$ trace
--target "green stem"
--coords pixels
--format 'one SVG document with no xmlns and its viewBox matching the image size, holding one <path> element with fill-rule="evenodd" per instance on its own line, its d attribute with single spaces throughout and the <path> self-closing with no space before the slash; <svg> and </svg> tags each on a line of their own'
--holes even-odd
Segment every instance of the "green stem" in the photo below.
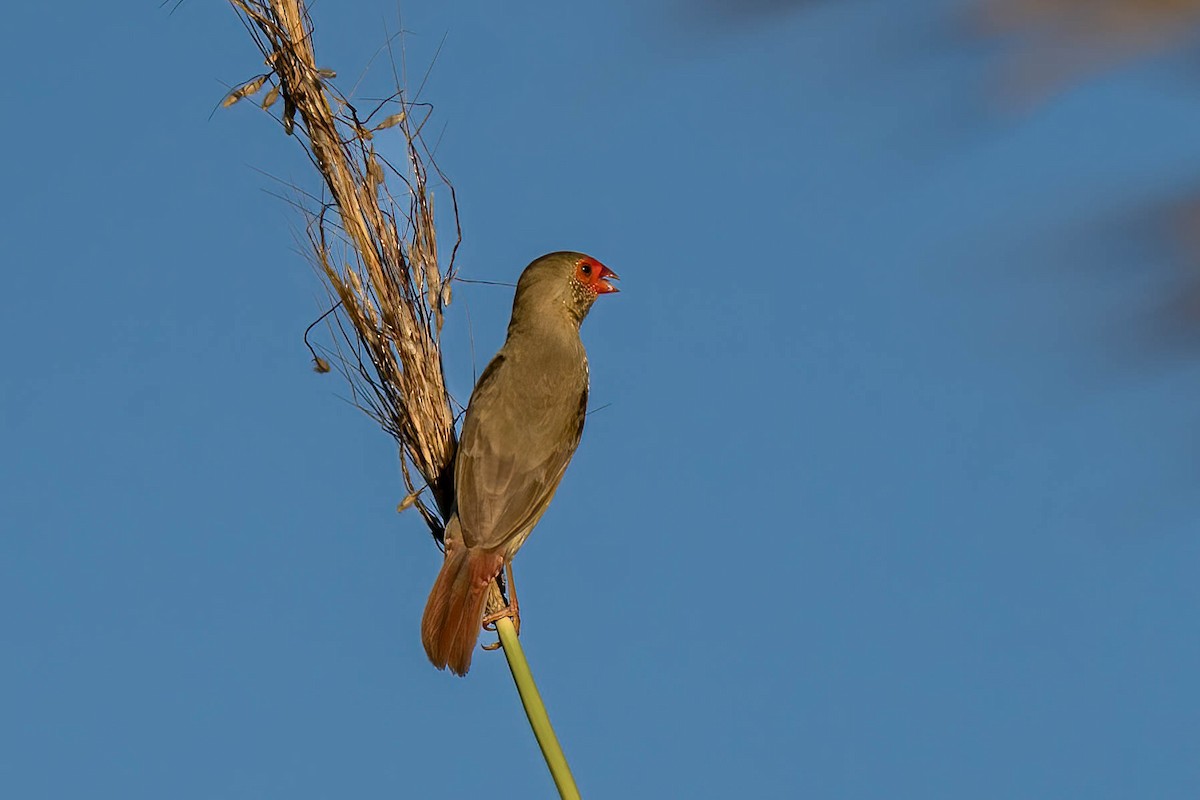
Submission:
<svg viewBox="0 0 1200 800">
<path fill-rule="evenodd" d="M 511 672 L 530 724 L 562 800 L 579 800 L 580 796 L 565 756 L 553 729 L 529 667 L 511 619 L 506 616 L 497 621 L 496 626 Z"/>
</svg>

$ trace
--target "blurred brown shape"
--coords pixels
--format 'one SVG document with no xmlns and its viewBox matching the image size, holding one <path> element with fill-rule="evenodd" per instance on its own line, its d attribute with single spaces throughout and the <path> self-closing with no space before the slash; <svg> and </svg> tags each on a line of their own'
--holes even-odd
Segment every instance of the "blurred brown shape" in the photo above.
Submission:
<svg viewBox="0 0 1200 800">
<path fill-rule="evenodd" d="M 687 25 L 702 28 L 726 30 L 731 26 L 735 29 L 754 26 L 818 4 L 822 0 L 674 0 L 674 14 Z"/>
<path fill-rule="evenodd" d="M 814 0 L 703 0 L 700 4 L 708 13 L 724 16 L 754 16 L 771 15 L 788 12 L 797 8 L 813 4 Z"/>
<path fill-rule="evenodd" d="M 1180 292 L 1170 305 L 1169 314 L 1176 324 L 1184 327 L 1195 337 L 1200 336 L 1200 194 L 1190 194 L 1167 211 L 1168 225 L 1179 250 L 1177 261 L 1182 285 Z"/>
<path fill-rule="evenodd" d="M 983 0 L 977 20 L 984 34 L 1019 39 L 1021 50 L 1005 82 L 1021 98 L 1046 94 L 1084 76 L 1136 58 L 1175 48 L 1195 38 L 1200 21 L 1200 0 Z"/>
<path fill-rule="evenodd" d="M 1093 270 L 1118 269 L 1122 275 L 1138 275 L 1136 288 L 1122 306 L 1125 312 L 1115 319 L 1119 332 L 1108 353 L 1110 357 L 1132 357 L 1142 366 L 1164 365 L 1182 359 L 1192 363 L 1200 346 L 1200 193 L 1195 186 L 1154 199 L 1142 197 L 1108 214 L 1093 218 L 1082 239 L 1076 242 L 1078 261 Z"/>
</svg>

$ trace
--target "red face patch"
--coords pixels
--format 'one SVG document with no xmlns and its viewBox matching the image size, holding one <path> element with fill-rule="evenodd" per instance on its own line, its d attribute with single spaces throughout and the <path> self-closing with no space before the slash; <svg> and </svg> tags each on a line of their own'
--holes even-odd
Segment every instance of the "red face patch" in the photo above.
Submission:
<svg viewBox="0 0 1200 800">
<path fill-rule="evenodd" d="M 607 281 L 619 279 L 613 271 L 594 259 L 584 258 L 577 263 L 575 276 L 577 281 L 587 289 L 598 295 L 620 291 L 615 287 Z"/>
</svg>

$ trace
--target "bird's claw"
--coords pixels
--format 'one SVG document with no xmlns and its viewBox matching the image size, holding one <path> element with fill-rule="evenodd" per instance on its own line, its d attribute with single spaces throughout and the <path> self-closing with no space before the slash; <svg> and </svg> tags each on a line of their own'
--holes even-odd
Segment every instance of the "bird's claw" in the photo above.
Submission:
<svg viewBox="0 0 1200 800">
<path fill-rule="evenodd" d="M 485 631 L 493 632 L 497 631 L 496 624 L 500 619 L 511 618 L 516 632 L 519 636 L 520 630 L 520 619 L 519 608 L 514 604 L 510 604 L 497 612 L 485 616 L 482 621 L 482 626 Z M 493 643 L 482 645 L 483 649 L 488 651 L 495 650 L 501 647 L 501 642 L 497 641 Z"/>
<path fill-rule="evenodd" d="M 506 603 L 505 607 L 496 612 L 485 616 L 482 620 L 482 626 L 484 630 L 491 632 L 497 632 L 496 624 L 500 619 L 507 618 L 512 619 L 515 631 L 519 637 L 521 624 L 519 609 L 513 577 L 511 561 L 506 561 L 503 575 L 500 579 L 501 597 Z M 492 651 L 501 647 L 501 640 L 482 646 L 484 650 Z"/>
</svg>

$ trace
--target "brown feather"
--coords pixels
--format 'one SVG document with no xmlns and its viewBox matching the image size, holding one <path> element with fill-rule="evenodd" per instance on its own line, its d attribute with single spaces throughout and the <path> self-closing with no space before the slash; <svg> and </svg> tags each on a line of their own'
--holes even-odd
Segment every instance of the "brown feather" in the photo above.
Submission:
<svg viewBox="0 0 1200 800">
<path fill-rule="evenodd" d="M 489 583 L 498 575 L 503 566 L 502 553 L 451 547 L 431 591 L 422 620 L 422 642 L 430 660 L 439 670 L 448 667 L 453 673 L 462 676 L 469 670 L 474 648 L 479 636 Z"/>
</svg>

